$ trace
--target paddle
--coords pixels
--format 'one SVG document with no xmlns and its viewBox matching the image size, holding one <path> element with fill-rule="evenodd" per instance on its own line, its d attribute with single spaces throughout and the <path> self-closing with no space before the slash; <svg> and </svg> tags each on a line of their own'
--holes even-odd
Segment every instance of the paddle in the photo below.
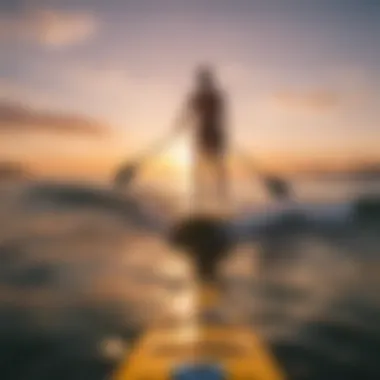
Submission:
<svg viewBox="0 0 380 380">
<path fill-rule="evenodd" d="M 242 149 L 239 149 L 238 154 L 244 161 L 251 171 L 254 171 L 256 176 L 258 176 L 261 180 L 268 193 L 274 198 L 278 200 L 288 200 L 292 198 L 292 194 L 291 187 L 288 181 L 276 175 L 263 174 L 256 163 L 255 165 L 253 159 L 246 154 Z"/>
<path fill-rule="evenodd" d="M 114 179 L 114 183 L 115 187 L 120 188 L 124 188 L 131 184 L 135 180 L 139 173 L 142 169 L 143 165 L 148 161 L 154 156 L 158 154 L 165 149 L 167 145 L 173 141 L 177 134 L 178 134 L 179 130 L 175 129 L 163 138 L 152 144 L 152 146 L 145 151 L 137 158 L 130 162 L 121 165 L 117 171 Z"/>
</svg>

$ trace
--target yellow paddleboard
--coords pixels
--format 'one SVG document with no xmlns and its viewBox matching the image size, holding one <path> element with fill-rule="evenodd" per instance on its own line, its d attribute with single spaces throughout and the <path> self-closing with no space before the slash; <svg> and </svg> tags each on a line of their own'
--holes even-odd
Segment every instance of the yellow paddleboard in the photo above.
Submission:
<svg viewBox="0 0 380 380">
<path fill-rule="evenodd" d="M 184 380 L 189 379 L 210 380 L 281 380 L 285 379 L 276 361 L 263 343 L 251 330 L 247 325 L 234 323 L 225 320 L 204 305 L 210 301 L 210 292 L 206 295 L 204 289 L 201 310 L 196 318 L 187 318 L 181 321 L 167 321 L 151 328 L 137 344 L 127 359 L 123 362 L 114 375 L 113 380 Z"/>
</svg>

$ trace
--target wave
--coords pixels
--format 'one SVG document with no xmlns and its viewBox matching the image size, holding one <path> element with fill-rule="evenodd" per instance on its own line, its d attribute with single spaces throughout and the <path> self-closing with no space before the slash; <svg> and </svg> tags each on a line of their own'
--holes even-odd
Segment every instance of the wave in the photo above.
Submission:
<svg viewBox="0 0 380 380">
<path fill-rule="evenodd" d="M 308 202 L 300 203 L 290 203 L 285 205 L 268 207 L 264 210 L 256 212 L 254 216 L 251 216 L 233 221 L 232 226 L 237 234 L 244 238 L 251 238 L 255 235 L 260 235 L 270 233 L 286 233 L 299 232 L 303 233 L 308 232 L 330 233 L 334 231 L 345 230 L 352 228 L 359 228 L 363 225 L 380 224 L 380 197 L 368 196 L 349 201 L 321 203 L 314 203 Z"/>
</svg>

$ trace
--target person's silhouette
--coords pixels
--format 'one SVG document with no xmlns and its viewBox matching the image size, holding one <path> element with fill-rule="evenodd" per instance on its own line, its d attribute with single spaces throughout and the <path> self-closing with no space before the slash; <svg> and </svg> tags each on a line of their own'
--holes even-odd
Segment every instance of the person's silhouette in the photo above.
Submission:
<svg viewBox="0 0 380 380">
<path fill-rule="evenodd" d="M 226 122 L 226 107 L 224 95 L 217 85 L 215 77 L 211 69 L 205 65 L 196 70 L 195 87 L 188 100 L 186 106 L 186 112 L 191 118 L 195 134 L 194 145 L 194 181 L 195 197 L 197 202 L 204 201 L 207 189 L 207 179 L 212 181 L 216 191 L 216 195 L 208 191 L 208 195 L 212 197 L 214 201 L 217 197 L 221 205 L 225 204 L 227 196 L 227 174 L 226 165 L 224 157 L 227 149 L 227 135 L 225 126 Z M 207 178 L 206 173 L 205 169 L 209 169 L 213 174 L 211 178 Z"/>
</svg>

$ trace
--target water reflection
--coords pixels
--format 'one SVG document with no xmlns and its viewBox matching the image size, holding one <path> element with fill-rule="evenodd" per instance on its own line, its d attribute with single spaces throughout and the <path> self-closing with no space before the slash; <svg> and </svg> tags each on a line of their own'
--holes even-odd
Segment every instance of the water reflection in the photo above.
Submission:
<svg viewBox="0 0 380 380">
<path fill-rule="evenodd" d="M 12 191 L 2 192 L 0 198 L 0 371 L 3 379 L 98 379 L 102 379 L 149 322 L 166 313 L 187 315 L 194 302 L 192 278 L 188 263 L 174 252 L 147 226 L 134 222 L 141 211 L 137 209 L 126 217 L 102 205 L 101 210 L 94 204 L 87 208 L 67 207 L 48 208 L 30 207 L 27 188 L 17 188 Z M 380 332 L 379 261 L 380 241 L 377 227 L 354 227 L 336 234 L 277 234 L 273 237 L 253 237 L 237 250 L 222 270 L 225 295 L 223 309 L 225 313 L 245 313 L 251 323 L 271 345 L 292 379 L 380 379 L 378 356 L 380 349 Z"/>
</svg>

